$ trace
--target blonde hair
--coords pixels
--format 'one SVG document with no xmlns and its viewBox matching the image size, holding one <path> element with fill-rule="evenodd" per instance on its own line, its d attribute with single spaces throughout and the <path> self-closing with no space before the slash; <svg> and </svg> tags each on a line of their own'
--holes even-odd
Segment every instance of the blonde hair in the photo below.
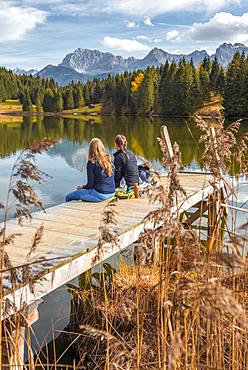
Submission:
<svg viewBox="0 0 248 370">
<path fill-rule="evenodd" d="M 111 176 L 113 172 L 113 168 L 111 160 L 111 156 L 106 152 L 103 144 L 101 140 L 97 138 L 93 138 L 90 143 L 89 148 L 88 156 L 88 160 L 92 162 L 93 163 L 99 163 L 100 167 L 106 172 L 108 176 Z"/>
</svg>

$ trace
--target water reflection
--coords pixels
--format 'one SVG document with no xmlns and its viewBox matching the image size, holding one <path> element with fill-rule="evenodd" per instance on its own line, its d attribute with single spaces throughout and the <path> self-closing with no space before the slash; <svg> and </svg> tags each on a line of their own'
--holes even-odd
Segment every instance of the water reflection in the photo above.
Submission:
<svg viewBox="0 0 248 370">
<path fill-rule="evenodd" d="M 113 152 L 114 148 L 114 139 L 117 133 L 124 133 L 127 137 L 131 149 L 138 155 L 150 160 L 157 169 L 161 168 L 160 160 L 161 154 L 157 139 L 160 133 L 160 128 L 163 123 L 168 126 L 172 141 L 177 141 L 182 151 L 182 160 L 184 165 L 191 168 L 200 167 L 201 154 L 202 149 L 199 143 L 200 132 L 190 120 L 167 120 L 155 119 L 151 121 L 145 118 L 111 117 L 96 118 L 96 121 L 92 120 L 64 119 L 60 117 L 24 118 L 23 123 L 0 123 L 0 201 L 5 199 L 10 170 L 16 155 L 19 151 L 29 146 L 34 142 L 46 137 L 59 140 L 58 144 L 47 153 L 37 157 L 37 163 L 41 169 L 53 176 L 52 181 L 36 186 L 45 207 L 51 206 L 64 201 L 65 194 L 74 189 L 75 185 L 86 180 L 86 166 L 89 141 L 94 137 L 99 137 L 104 143 L 108 151 Z"/>
<path fill-rule="evenodd" d="M 69 119 L 58 117 L 32 118 L 24 118 L 23 122 L 16 122 L 4 123 L 0 121 L 0 201 L 5 199 L 9 173 L 15 157 L 20 150 L 30 146 L 33 142 L 42 140 L 42 138 L 47 137 L 58 140 L 58 144 L 47 153 L 38 157 L 38 164 L 42 170 L 53 176 L 53 180 L 38 186 L 37 189 L 45 206 L 51 206 L 60 202 L 64 201 L 64 195 L 73 189 L 77 183 L 86 181 L 86 168 L 88 145 L 90 140 L 94 137 L 100 137 L 109 152 L 114 152 L 114 138 L 117 133 L 122 133 L 126 135 L 131 149 L 138 155 L 148 159 L 157 169 L 161 169 L 161 152 L 157 140 L 160 133 L 161 124 L 167 124 L 172 142 L 176 141 L 179 145 L 182 153 L 182 163 L 189 170 L 200 170 L 203 150 L 203 145 L 200 141 L 201 132 L 190 119 L 168 119 L 154 118 L 151 122 L 148 118 L 138 117 L 96 117 L 89 119 Z M 237 166 L 233 165 L 232 174 L 236 171 Z M 245 131 L 245 123 L 240 133 Z"/>
<path fill-rule="evenodd" d="M 15 125 L 13 122 L 10 124 L 4 124 L 0 122 L 0 156 L 3 157 L 9 156 L 19 150 L 31 145 L 34 141 L 38 141 L 45 137 L 61 140 L 66 140 L 74 144 L 88 143 L 92 137 L 99 137 L 108 148 L 112 148 L 116 133 L 121 132 L 127 136 L 130 147 L 134 150 L 137 155 L 143 156 L 150 160 L 158 160 L 160 157 L 160 151 L 156 139 L 159 134 L 159 129 L 162 124 L 166 124 L 169 129 L 172 141 L 177 141 L 181 148 L 183 157 L 183 161 L 185 165 L 189 165 L 194 160 L 199 163 L 199 140 L 200 132 L 190 120 L 169 120 L 155 119 L 151 122 L 148 118 L 104 117 L 96 121 L 92 120 L 65 119 L 58 117 L 35 118 L 24 118 L 23 123 Z"/>
</svg>

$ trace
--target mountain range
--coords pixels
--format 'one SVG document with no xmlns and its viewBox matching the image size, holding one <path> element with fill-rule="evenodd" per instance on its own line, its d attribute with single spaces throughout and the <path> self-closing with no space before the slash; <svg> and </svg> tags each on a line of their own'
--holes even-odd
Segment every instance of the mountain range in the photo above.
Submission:
<svg viewBox="0 0 248 370">
<path fill-rule="evenodd" d="M 248 56 L 248 48 L 246 45 L 239 43 L 234 44 L 228 43 L 224 43 L 217 48 L 215 54 L 210 55 L 204 50 L 200 51 L 196 50 L 189 54 L 170 54 L 162 49 L 156 48 L 152 49 L 143 59 L 138 59 L 134 57 L 124 58 L 108 52 L 102 52 L 98 50 L 94 50 L 78 48 L 72 53 L 66 55 L 62 62 L 56 66 L 51 64 L 47 66 L 40 71 L 31 70 L 27 72 L 19 69 L 14 70 L 16 74 L 25 73 L 48 78 L 52 78 L 60 84 L 64 85 L 72 81 L 78 81 L 85 82 L 94 78 L 103 78 L 110 74 L 115 75 L 127 71 L 133 71 L 139 69 L 143 69 L 149 66 L 159 66 L 165 63 L 166 61 L 179 63 L 180 59 L 184 58 L 188 61 L 193 60 L 194 65 L 197 65 L 202 62 L 205 57 L 209 57 L 212 61 L 216 56 L 221 65 L 226 67 L 233 57 L 236 52 L 244 53 Z"/>
<path fill-rule="evenodd" d="M 17 67 L 12 71 L 16 74 L 19 75 L 25 74 L 30 75 L 36 75 L 38 72 L 39 71 L 35 69 L 27 70 L 21 69 Z"/>
</svg>

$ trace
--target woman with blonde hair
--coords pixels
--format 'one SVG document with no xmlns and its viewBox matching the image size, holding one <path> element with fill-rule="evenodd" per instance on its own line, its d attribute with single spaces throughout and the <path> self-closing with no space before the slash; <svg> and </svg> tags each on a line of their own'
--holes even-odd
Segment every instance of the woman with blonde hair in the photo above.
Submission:
<svg viewBox="0 0 248 370">
<path fill-rule="evenodd" d="M 114 171 L 110 155 L 106 152 L 101 140 L 97 138 L 93 138 L 90 143 L 89 147 L 87 167 L 87 184 L 77 186 L 77 190 L 70 193 L 66 196 L 66 201 L 76 200 L 80 200 L 92 202 L 100 202 L 111 198 L 115 195 L 115 190 Z"/>
</svg>

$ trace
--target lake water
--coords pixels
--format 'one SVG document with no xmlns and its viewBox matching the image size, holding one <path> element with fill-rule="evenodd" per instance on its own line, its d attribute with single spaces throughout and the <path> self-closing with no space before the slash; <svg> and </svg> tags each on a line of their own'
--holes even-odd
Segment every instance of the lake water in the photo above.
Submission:
<svg viewBox="0 0 248 370">
<path fill-rule="evenodd" d="M 53 177 L 51 180 L 37 187 L 45 207 L 51 206 L 64 201 L 65 194 L 74 189 L 75 185 L 86 181 L 86 174 L 85 170 L 87 159 L 88 143 L 94 137 L 100 137 L 109 152 L 114 152 L 114 139 L 117 133 L 124 133 L 128 138 L 129 148 L 135 152 L 137 156 L 141 156 L 151 161 L 155 167 L 159 169 L 161 155 L 157 139 L 161 124 L 165 123 L 168 125 L 172 141 L 177 141 L 181 148 L 183 164 L 192 169 L 200 168 L 201 148 L 198 143 L 200 133 L 190 121 L 167 120 L 169 121 L 139 119 L 107 118 L 102 120 L 101 123 L 89 122 L 83 120 L 65 119 L 48 117 L 43 120 L 26 120 L 21 124 L 12 123 L 7 125 L 0 123 L 0 201 L 5 199 L 10 170 L 19 151 L 44 137 L 59 139 L 58 145 L 47 153 L 37 157 L 39 167 Z"/>
<path fill-rule="evenodd" d="M 74 189 L 75 185 L 86 181 L 86 166 L 89 141 L 94 137 L 99 137 L 103 142 L 109 152 L 114 153 L 114 139 L 117 133 L 122 133 L 127 136 L 129 148 L 137 155 L 145 158 L 150 161 L 157 170 L 162 170 L 160 149 L 157 140 L 160 133 L 161 124 L 167 124 L 172 142 L 177 141 L 182 153 L 182 161 L 186 170 L 201 170 L 201 158 L 204 147 L 199 142 L 201 133 L 191 120 L 156 119 L 152 120 L 141 118 L 114 118 L 108 117 L 89 121 L 72 119 L 66 119 L 51 117 L 47 117 L 43 119 L 24 119 L 23 123 L 15 123 L 5 124 L 0 122 L 0 202 L 5 200 L 10 171 L 16 157 L 21 150 L 31 145 L 34 141 L 38 141 L 45 137 L 57 139 L 59 143 L 47 153 L 37 157 L 37 163 L 40 169 L 52 176 L 47 182 L 36 187 L 45 208 L 64 202 L 65 194 Z M 62 287 L 45 298 L 43 303 L 40 307 L 40 320 L 33 326 L 37 339 L 36 347 L 52 338 L 51 328 L 53 323 L 57 336 L 58 330 L 62 330 L 68 321 L 69 316 L 70 300 L 66 287 Z M 242 179 L 239 186 L 238 200 L 234 203 L 240 207 L 247 207 L 248 195 L 248 187 L 246 181 Z M 239 224 L 247 221 L 247 214 L 238 213 Z M 12 211 L 8 217 L 14 216 Z"/>
</svg>

